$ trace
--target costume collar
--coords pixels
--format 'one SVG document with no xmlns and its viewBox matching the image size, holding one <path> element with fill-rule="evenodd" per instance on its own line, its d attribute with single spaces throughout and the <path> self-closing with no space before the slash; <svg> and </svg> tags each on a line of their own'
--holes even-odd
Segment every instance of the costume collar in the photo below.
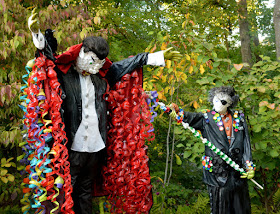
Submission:
<svg viewBox="0 0 280 214">
<path fill-rule="evenodd" d="M 82 47 L 82 42 L 81 44 L 75 45 L 70 47 L 67 51 L 60 55 L 56 56 L 56 60 L 55 63 L 58 68 L 64 73 L 66 74 L 77 58 Z M 104 63 L 102 68 L 99 70 L 99 74 L 103 77 L 106 75 L 109 69 L 112 64 L 112 63 L 106 56 L 105 61 L 105 63 Z"/>
</svg>

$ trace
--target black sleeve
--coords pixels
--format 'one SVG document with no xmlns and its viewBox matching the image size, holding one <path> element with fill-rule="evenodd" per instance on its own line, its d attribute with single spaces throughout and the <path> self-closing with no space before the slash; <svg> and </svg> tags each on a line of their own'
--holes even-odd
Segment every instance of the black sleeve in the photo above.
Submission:
<svg viewBox="0 0 280 214">
<path fill-rule="evenodd" d="M 244 139 L 243 141 L 244 151 L 242 159 L 243 167 L 244 165 L 247 169 L 246 161 L 249 160 L 247 161 L 252 161 L 252 157 L 251 148 L 250 139 L 248 129 L 248 127 L 245 119 L 244 122 Z"/>
<path fill-rule="evenodd" d="M 112 86 L 117 82 L 126 74 L 131 72 L 135 69 L 141 67 L 147 63 L 149 53 L 142 53 L 133 57 L 125 59 L 121 61 L 113 63 L 109 69 L 108 73 L 107 73 L 105 78 L 107 79 L 110 85 L 111 86 Z"/>
<path fill-rule="evenodd" d="M 202 113 L 198 113 L 184 112 L 184 117 L 183 121 L 188 124 L 195 129 L 199 130 L 203 130 L 204 124 L 205 119 Z"/>
</svg>

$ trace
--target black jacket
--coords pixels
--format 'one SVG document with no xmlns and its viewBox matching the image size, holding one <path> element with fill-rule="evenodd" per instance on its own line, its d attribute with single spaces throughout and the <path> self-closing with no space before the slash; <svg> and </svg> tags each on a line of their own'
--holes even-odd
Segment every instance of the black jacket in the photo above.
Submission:
<svg viewBox="0 0 280 214">
<path fill-rule="evenodd" d="M 63 92 L 62 96 L 63 102 L 62 109 L 65 126 L 66 133 L 68 140 L 67 146 L 69 150 L 70 149 L 76 133 L 78 129 L 82 119 L 82 110 L 81 87 L 78 72 L 72 66 L 66 74 L 61 73 L 60 80 Z M 137 68 L 141 67 L 147 63 L 148 53 L 143 53 L 135 56 L 112 64 L 108 72 L 105 77 L 112 88 L 121 78 L 121 77 Z M 95 91 L 96 112 L 98 117 L 100 134 L 104 142 L 106 143 L 107 125 L 107 117 L 106 102 L 103 98 L 103 95 L 106 91 L 107 85 L 106 80 L 102 79 L 99 74 L 94 74 L 96 75 L 91 75 L 91 79 L 94 86 L 96 90 Z"/>
<path fill-rule="evenodd" d="M 184 118 L 184 122 L 188 122 L 191 127 L 201 131 L 203 137 L 205 138 L 230 157 L 241 167 L 245 168 L 246 160 L 252 161 L 250 142 L 247 125 L 245 120 L 242 116 L 239 124 L 240 130 L 236 132 L 232 129 L 233 137 L 230 144 L 229 143 L 225 131 L 226 130 L 220 131 L 210 111 L 207 114 L 209 119 L 209 123 L 207 123 L 203 113 L 195 113 L 185 112 Z M 230 166 L 210 149 L 207 145 L 205 148 L 205 155 L 213 158 L 213 171 L 209 173 L 209 170 L 203 170 L 203 179 L 206 184 L 213 186 L 221 187 L 226 186 L 233 188 L 245 184 L 247 179 L 240 179 L 240 173 L 235 170 Z M 234 119 L 232 112 L 230 112 L 232 116 L 232 122 Z"/>
</svg>

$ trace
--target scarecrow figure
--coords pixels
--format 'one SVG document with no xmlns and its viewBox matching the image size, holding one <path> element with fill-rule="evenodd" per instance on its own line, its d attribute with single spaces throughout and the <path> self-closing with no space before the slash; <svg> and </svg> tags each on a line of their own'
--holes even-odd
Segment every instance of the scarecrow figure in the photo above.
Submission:
<svg viewBox="0 0 280 214">
<path fill-rule="evenodd" d="M 195 129 L 200 130 L 203 137 L 212 143 L 219 149 L 228 156 L 240 166 L 243 166 L 247 171 L 240 176 L 240 173 L 231 167 L 208 147 L 205 147 L 205 156 L 202 157 L 203 171 L 203 180 L 207 185 L 210 199 L 211 213 L 216 214 L 247 214 L 251 213 L 250 200 L 248 189 L 247 179 L 250 179 L 254 177 L 254 166 L 252 162 L 251 148 L 247 125 L 243 113 L 232 109 L 237 105 L 239 98 L 235 91 L 232 87 L 222 86 L 223 87 L 212 88 L 209 92 L 209 101 L 213 106 L 212 110 L 203 111 L 202 113 L 195 113 L 185 112 L 183 121 Z M 173 108 L 178 112 L 178 107 L 176 104 L 172 104 Z"/>
<path fill-rule="evenodd" d="M 92 192 L 97 191 L 93 188 L 92 181 L 101 177 L 101 167 L 105 160 L 106 152 L 106 146 L 108 156 L 104 174 L 106 180 L 105 186 L 113 202 L 113 208 L 118 212 L 134 213 L 139 212 L 147 213 L 152 205 L 151 185 L 147 162 L 148 158 L 146 154 L 145 137 L 149 117 L 144 113 L 148 113 L 148 108 L 143 101 L 145 94 L 141 88 L 142 78 L 140 68 L 145 65 L 165 66 L 164 59 L 177 60 L 180 56 L 179 52 L 169 50 L 153 53 L 142 53 L 119 62 L 112 63 L 107 57 L 109 50 L 106 40 L 100 37 L 86 37 L 81 44 L 70 47 L 68 51 L 60 55 L 54 55 L 55 50 L 49 43 L 50 39 L 43 36 L 37 25 L 37 15 L 33 12 L 29 20 L 29 28 L 32 33 L 33 41 L 39 52 L 39 56 L 47 57 L 46 64 L 51 64 L 46 70 L 52 67 L 56 73 L 48 76 L 57 76 L 62 90 L 61 98 L 63 102 L 60 110 L 65 126 L 66 135 L 68 140 L 67 146 L 69 154 L 71 181 L 73 189 L 74 212 L 81 214 L 92 214 Z M 107 120 L 109 114 L 111 121 Z M 109 108 L 110 112 L 107 111 L 107 104 Z M 138 68 L 138 72 L 133 71 Z M 48 31 L 49 36 L 52 32 Z"/>
</svg>

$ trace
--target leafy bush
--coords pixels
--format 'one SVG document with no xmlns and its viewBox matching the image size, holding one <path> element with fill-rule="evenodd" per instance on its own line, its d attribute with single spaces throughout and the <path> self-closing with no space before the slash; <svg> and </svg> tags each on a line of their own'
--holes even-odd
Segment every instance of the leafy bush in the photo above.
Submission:
<svg viewBox="0 0 280 214">
<path fill-rule="evenodd" d="M 22 212 L 20 207 L 16 206 L 7 206 L 3 208 L 0 208 L 0 213 L 3 214 L 21 214 Z"/>
</svg>

